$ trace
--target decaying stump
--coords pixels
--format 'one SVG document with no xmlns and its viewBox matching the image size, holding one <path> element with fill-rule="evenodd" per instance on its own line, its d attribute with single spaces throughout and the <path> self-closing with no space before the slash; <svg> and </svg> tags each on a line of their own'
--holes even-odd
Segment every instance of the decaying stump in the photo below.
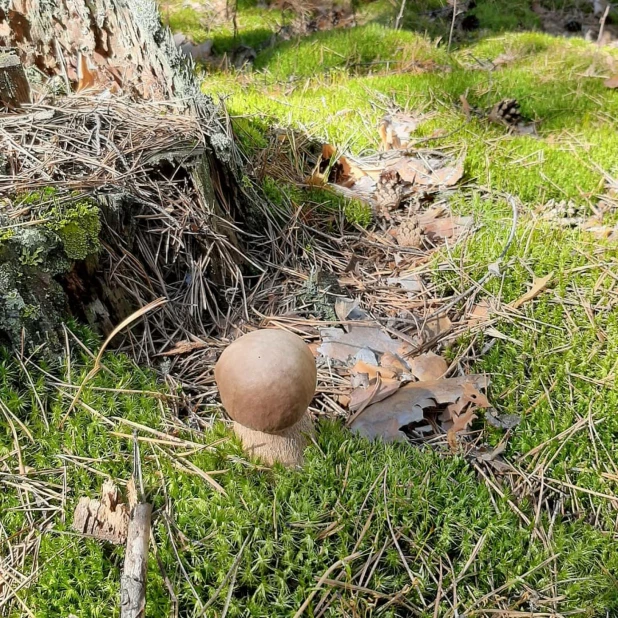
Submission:
<svg viewBox="0 0 618 618">
<path fill-rule="evenodd" d="M 190 67 L 184 62 L 167 29 L 162 26 L 155 3 L 148 0 L 99 0 L 92 2 L 85 0 L 9 0 L 0 4 L 0 46 L 15 49 L 25 66 L 35 67 L 45 75 L 66 79 L 73 85 L 77 84 L 82 61 L 94 77 L 93 85 L 115 85 L 123 92 L 141 99 L 166 99 L 191 95 L 196 91 Z"/>
<path fill-rule="evenodd" d="M 145 327 L 148 347 L 139 347 L 141 360 L 159 352 L 153 330 L 167 340 L 169 332 L 205 332 L 204 326 L 225 316 L 229 288 L 242 287 L 248 252 L 237 231 L 254 227 L 260 204 L 243 185 L 238 156 L 229 128 L 211 99 L 202 94 L 189 61 L 176 49 L 170 31 L 162 25 L 153 0 L 54 1 L 10 0 L 0 4 L 0 45 L 14 50 L 30 76 L 33 102 L 24 113 L 0 116 L 0 341 L 21 346 L 22 336 L 35 343 L 49 340 L 66 309 L 104 334 L 138 308 L 161 295 L 171 300 Z M 42 299 L 32 292 L 45 288 Z"/>
<path fill-rule="evenodd" d="M 115 484 L 111 480 L 107 480 L 103 483 L 101 499 L 92 499 L 85 497 L 81 497 L 74 512 L 72 527 L 79 533 L 116 544 L 123 544 L 127 539 L 127 533 L 130 518 L 128 505 L 121 501 L 121 496 Z"/>
</svg>

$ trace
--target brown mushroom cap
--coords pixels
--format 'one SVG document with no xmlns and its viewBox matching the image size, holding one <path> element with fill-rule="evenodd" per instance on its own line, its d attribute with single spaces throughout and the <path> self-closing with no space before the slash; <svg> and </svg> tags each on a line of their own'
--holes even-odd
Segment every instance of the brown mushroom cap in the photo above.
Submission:
<svg viewBox="0 0 618 618">
<path fill-rule="evenodd" d="M 269 433 L 279 432 L 298 423 L 312 400 L 316 387 L 317 372 L 314 358 L 310 350 L 300 337 L 283 330 L 265 329 L 251 332 L 241 337 L 224 350 L 215 367 L 215 378 L 223 404 L 229 416 L 238 423 L 253 430 Z"/>
</svg>

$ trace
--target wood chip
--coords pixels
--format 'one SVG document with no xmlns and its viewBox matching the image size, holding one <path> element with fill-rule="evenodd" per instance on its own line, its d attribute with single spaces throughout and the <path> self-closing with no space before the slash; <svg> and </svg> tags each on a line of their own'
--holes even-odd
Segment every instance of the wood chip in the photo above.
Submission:
<svg viewBox="0 0 618 618">
<path fill-rule="evenodd" d="M 130 518 L 128 506 L 120 502 L 120 493 L 115 484 L 110 480 L 105 480 L 102 489 L 102 495 L 100 500 L 84 497 L 80 498 L 74 514 L 72 527 L 79 533 L 116 544 L 125 544 Z"/>
</svg>

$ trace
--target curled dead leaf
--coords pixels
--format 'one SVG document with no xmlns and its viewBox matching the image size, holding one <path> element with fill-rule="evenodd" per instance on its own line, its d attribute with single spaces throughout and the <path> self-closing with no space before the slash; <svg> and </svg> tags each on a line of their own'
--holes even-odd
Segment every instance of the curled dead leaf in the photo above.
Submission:
<svg viewBox="0 0 618 618">
<path fill-rule="evenodd" d="M 401 384 L 399 381 L 387 378 L 381 378 L 379 384 L 373 383 L 366 387 L 354 389 L 351 393 L 349 407 L 350 411 L 355 411 L 374 403 L 381 401 L 391 396 L 400 388 Z"/>
<path fill-rule="evenodd" d="M 449 431 L 453 431 L 454 433 L 458 433 L 467 429 L 467 428 L 477 417 L 473 410 L 468 410 L 468 411 L 457 417 L 453 420 L 453 424 Z"/>
<path fill-rule="evenodd" d="M 411 135 L 418 127 L 421 121 L 428 116 L 419 115 L 415 116 L 401 112 L 397 112 L 383 117 L 379 127 L 379 132 L 382 144 L 382 150 L 387 151 L 407 148 L 409 144 Z"/>
<path fill-rule="evenodd" d="M 541 292 L 545 290 L 553 276 L 553 271 L 546 276 L 539 278 L 534 278 L 531 289 L 511 304 L 511 308 L 517 309 L 525 303 L 537 297 Z"/>
<path fill-rule="evenodd" d="M 404 385 L 393 394 L 382 401 L 369 405 L 350 425 L 353 432 L 371 439 L 381 438 L 386 441 L 397 441 L 405 439 L 405 435 L 400 429 L 412 423 L 418 423 L 424 420 L 424 411 L 457 402 L 464 394 L 464 385 L 469 384 L 478 390 L 485 388 L 489 383 L 489 379 L 482 375 L 472 375 L 462 377 L 411 383 Z"/>
<path fill-rule="evenodd" d="M 618 75 L 614 75 L 606 79 L 603 83 L 603 85 L 607 88 L 613 89 L 618 88 Z"/>
</svg>

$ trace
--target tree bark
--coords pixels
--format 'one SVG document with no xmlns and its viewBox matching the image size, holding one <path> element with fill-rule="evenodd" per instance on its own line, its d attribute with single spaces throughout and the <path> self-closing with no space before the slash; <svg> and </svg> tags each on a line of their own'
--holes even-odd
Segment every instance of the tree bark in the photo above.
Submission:
<svg viewBox="0 0 618 618">
<path fill-rule="evenodd" d="M 92 2 L 85 0 L 3 0 L 0 4 L 0 46 L 16 49 L 24 66 L 35 66 L 46 75 L 60 77 L 73 85 L 79 83 L 80 57 L 84 58 L 97 83 L 114 84 L 125 93 L 144 99 L 166 99 L 193 95 L 198 91 L 191 69 L 175 46 L 170 31 L 162 26 L 156 6 L 151 0 L 99 0 Z"/>
<path fill-rule="evenodd" d="M 0 101 L 6 106 L 11 109 L 15 109 L 20 108 L 23 104 L 27 104 L 31 103 L 30 87 L 22 64 L 17 55 L 10 53 L 0 53 Z"/>
<path fill-rule="evenodd" d="M 235 281 L 242 280 L 237 271 L 245 254 L 235 230 L 252 227 L 256 200 L 242 186 L 239 158 L 234 144 L 221 120 L 219 108 L 200 91 L 191 60 L 175 47 L 170 30 L 162 24 L 154 0 L 0 0 L 0 47 L 12 48 L 31 78 L 32 114 L 59 114 L 48 109 L 64 95 L 78 92 L 91 102 L 90 121 L 95 128 L 100 124 L 99 102 L 120 95 L 122 101 L 173 101 L 173 107 L 196 117 L 206 143 L 198 155 L 193 148 L 188 156 L 175 152 L 157 155 L 169 169 L 169 177 L 188 177 L 185 199 L 192 209 L 190 218 L 176 213 L 175 233 L 191 255 L 164 263 L 168 251 L 149 252 L 123 235 L 149 230 L 140 196 L 126 195 L 127 183 L 117 188 L 123 200 L 108 209 L 101 191 L 92 197 L 99 203 L 103 228 L 100 239 L 106 246 L 111 236 L 120 240 L 111 250 L 76 261 L 63 274 L 49 267 L 30 267 L 48 278 L 54 289 L 54 306 L 32 297 L 32 289 L 20 289 L 20 282 L 32 280 L 20 275 L 20 237 L 17 233 L 0 248 L 0 285 L 10 275 L 11 280 L 0 286 L 0 339 L 19 345 L 22 327 L 31 341 L 39 342 L 58 326 L 62 295 L 57 288 L 60 282 L 72 313 L 104 333 L 150 298 L 128 294 L 124 287 L 106 279 L 108 273 L 118 273 L 109 256 L 127 263 L 127 251 L 132 252 L 132 269 L 148 275 L 153 295 L 162 295 L 160 289 L 181 290 L 188 273 L 199 263 L 199 276 L 223 290 L 230 283 L 229 274 L 234 268 Z M 192 329 L 200 324 L 205 302 L 199 306 L 189 299 L 195 309 L 180 312 L 188 318 L 158 327 L 160 332 L 177 328 Z M 209 295 L 208 310 L 211 316 L 225 315 L 223 297 L 215 292 Z M 53 181 L 54 186 L 65 195 L 80 182 L 79 170 L 75 179 L 64 173 L 62 182 Z M 15 164 L 12 170 L 0 152 L 0 166 L 7 168 L 7 176 L 19 174 Z M 33 140 L 45 140 L 50 133 L 37 133 L 37 121 L 32 122 Z M 7 275 L 1 271 L 8 254 L 16 256 Z M 18 165 L 30 142 L 24 139 L 22 150 L 12 154 Z M 0 197 L 13 199 L 23 188 L 0 192 Z M 225 260 L 211 246 L 227 244 Z M 38 315 L 32 326 L 23 317 L 25 313 Z M 57 177 L 51 168 L 40 181 Z M 9 225 L 0 215 L 0 233 Z M 152 106 L 155 119 L 164 107 Z M 169 204 L 160 203 L 159 210 L 168 212 Z M 117 229 L 113 228 L 115 218 L 123 224 Z M 116 177 L 121 177 L 125 170 L 120 165 Z M 168 310 L 171 317 L 174 307 L 170 301 Z M 2 286 L 11 292 L 3 295 Z"/>
</svg>

